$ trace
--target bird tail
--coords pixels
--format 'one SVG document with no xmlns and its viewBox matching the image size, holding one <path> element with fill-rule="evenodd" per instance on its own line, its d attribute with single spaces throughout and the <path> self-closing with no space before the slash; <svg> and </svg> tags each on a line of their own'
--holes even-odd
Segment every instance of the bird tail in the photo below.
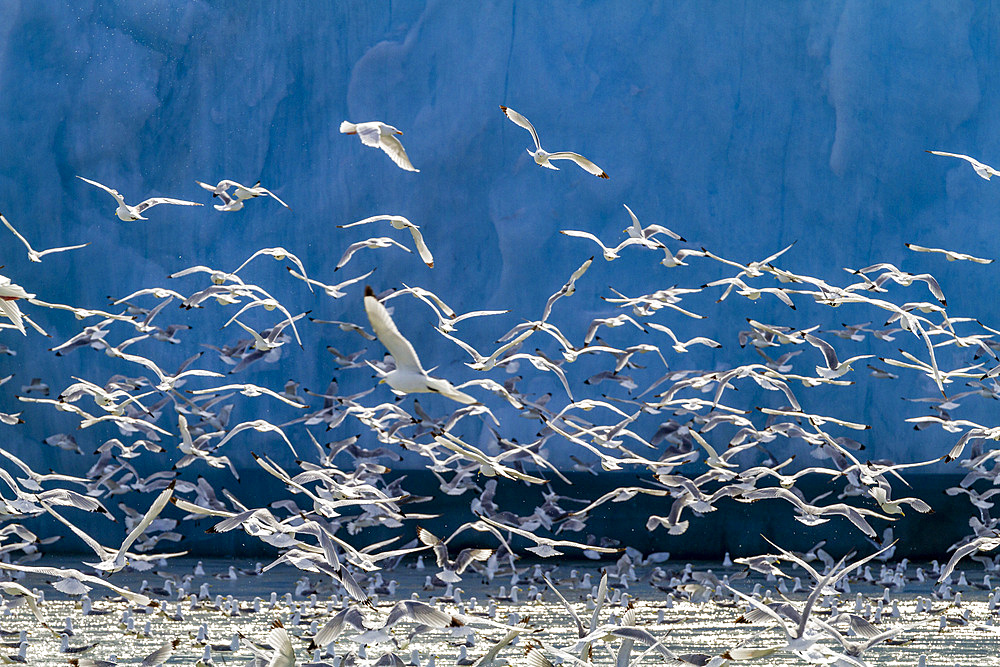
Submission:
<svg viewBox="0 0 1000 667">
<path fill-rule="evenodd" d="M 356 124 L 347 121 L 343 121 L 340 126 L 340 132 L 347 134 L 356 134 Z"/>
</svg>

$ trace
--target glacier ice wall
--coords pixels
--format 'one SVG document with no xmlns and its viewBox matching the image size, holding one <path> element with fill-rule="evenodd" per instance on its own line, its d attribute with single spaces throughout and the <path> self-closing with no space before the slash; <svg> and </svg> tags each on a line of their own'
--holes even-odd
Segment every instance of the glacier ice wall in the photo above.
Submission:
<svg viewBox="0 0 1000 667">
<path fill-rule="evenodd" d="M 997 257 L 1000 246 L 992 227 L 1000 195 L 963 163 L 927 155 L 925 149 L 950 150 L 996 161 L 1000 148 L 997 18 L 988 4 L 951 0 L 888 4 L 858 1 L 782 3 L 437 1 L 328 3 L 12 2 L 0 6 L 0 208 L 38 247 L 93 242 L 87 249 L 30 265 L 12 237 L 1 241 L 3 273 L 46 300 L 95 307 L 144 286 L 195 287 L 165 278 L 170 273 L 198 263 L 231 271 L 257 248 L 281 245 L 298 254 L 313 277 L 336 283 L 335 263 L 349 243 L 390 229 L 337 230 L 336 225 L 380 213 L 401 213 L 421 226 L 437 260 L 434 270 L 395 250 L 361 252 L 343 272 L 352 277 L 378 266 L 370 281 L 378 290 L 415 283 L 438 293 L 458 309 L 511 308 L 502 320 L 471 322 L 462 332 L 484 348 L 516 322 L 538 318 L 545 300 L 595 248 L 558 230 L 587 229 L 610 243 L 628 223 L 622 204 L 724 257 L 749 262 L 795 242 L 782 266 L 829 280 L 843 279 L 843 269 L 886 260 L 912 272 L 934 272 L 948 294 L 950 311 L 1000 325 L 1000 302 L 991 296 L 996 269 L 909 253 L 904 241 Z M 17 402 L 15 387 L 38 375 L 61 387 L 71 376 L 98 377 L 130 370 L 89 349 L 58 359 L 44 349 L 71 336 L 82 325 L 62 312 L 30 311 L 54 338 L 2 336 L 19 356 L 0 358 L 0 374 L 17 373 L 1 400 L 3 412 L 25 409 L 26 425 L 2 432 L 54 468 L 64 454 L 36 445 L 46 434 L 75 425 L 71 418 Z M 677 367 L 711 367 L 759 360 L 735 342 L 744 318 L 803 326 L 873 319 L 866 312 L 789 311 L 777 301 L 729 298 L 700 322 L 664 315 L 660 321 L 687 335 L 704 334 L 723 342 L 724 349 L 677 359 Z M 936 455 L 941 443 L 926 435 L 916 445 L 899 409 L 900 396 L 932 395 L 930 382 L 909 375 L 888 389 L 883 383 L 838 394 L 844 416 L 873 424 L 872 455 Z M 592 317 L 614 314 L 608 287 L 635 294 L 682 280 L 651 258 L 634 254 L 620 261 L 596 264 L 553 318 L 579 340 Z M 163 207 L 149 211 L 149 222 L 125 224 L 113 217 L 110 197 L 74 178 L 77 174 L 113 185 L 133 201 L 157 194 L 209 202 L 194 180 L 263 181 L 293 208 L 255 200 L 237 214 Z M 332 328 L 321 335 L 314 327 L 303 350 L 289 348 L 278 364 L 257 366 L 243 379 L 277 387 L 292 376 L 319 391 L 336 375 L 343 390 L 365 388 L 370 374 L 339 375 L 325 345 L 379 355 L 382 348 Z M 313 317 L 364 322 L 359 291 L 337 302 L 310 293 L 289 279 L 282 265 L 263 257 L 245 270 L 246 279 L 269 285 L 293 313 L 311 309 Z M 539 170 L 524 151 L 531 138 L 504 118 L 497 105 L 509 105 L 533 120 L 547 148 L 579 150 L 600 164 L 612 178 L 600 181 L 568 164 L 559 171 Z M 470 378 L 462 352 L 434 333 L 428 311 L 396 302 L 426 363 L 455 380 Z M 402 172 L 380 153 L 337 131 L 343 120 L 384 120 L 404 130 L 403 142 L 420 174 Z M 200 313 L 186 340 L 218 344 L 238 338 L 220 313 Z M 719 265 L 702 263 L 683 274 L 688 285 L 727 275 Z M 528 379 L 521 389 L 542 393 L 558 386 L 550 376 Z M 156 347 L 163 365 L 177 364 L 191 352 Z M 608 332 L 612 344 L 635 334 Z M 262 328 L 270 323 L 260 315 L 247 318 Z"/>
</svg>

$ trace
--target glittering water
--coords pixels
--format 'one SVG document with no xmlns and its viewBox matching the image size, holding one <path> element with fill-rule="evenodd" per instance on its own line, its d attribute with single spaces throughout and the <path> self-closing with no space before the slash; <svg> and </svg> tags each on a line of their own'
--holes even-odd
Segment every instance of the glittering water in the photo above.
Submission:
<svg viewBox="0 0 1000 667">
<path fill-rule="evenodd" d="M 301 583 L 301 573 L 290 568 L 276 568 L 261 576 L 242 575 L 235 581 L 223 578 L 230 564 L 251 570 L 255 564 L 206 559 L 204 576 L 192 577 L 186 589 L 194 593 L 207 582 L 210 596 L 194 605 L 188 600 L 161 600 L 155 608 L 133 608 L 133 631 L 122 625 L 124 604 L 95 597 L 95 615 L 84 616 L 79 600 L 67 599 L 46 586 L 42 612 L 52 629 L 63 629 L 65 617 L 72 617 L 74 633 L 69 642 L 72 648 L 97 642 L 94 648 L 76 657 L 137 661 L 171 639 L 181 640 L 167 664 L 190 664 L 203 656 L 204 646 L 196 640 L 200 624 L 208 625 L 210 644 L 227 644 L 236 631 L 258 643 L 264 642 L 273 620 L 280 619 L 291 632 L 300 661 L 309 662 L 308 638 L 343 606 L 327 585 L 310 582 L 288 605 L 283 597 Z M 497 664 L 522 664 L 527 645 L 541 645 L 566 649 L 579 638 L 572 618 L 543 583 L 531 583 L 532 567 L 527 567 L 521 576 L 518 602 L 496 599 L 501 578 L 486 586 L 479 575 L 468 571 L 454 591 L 458 598 L 437 605 L 448 612 L 463 614 L 469 623 L 466 627 L 411 634 L 416 624 L 404 620 L 389 629 L 388 639 L 349 628 L 334 642 L 329 664 L 337 664 L 349 653 L 360 664 L 372 664 L 387 651 L 394 651 L 406 662 L 416 650 L 423 664 L 432 656 L 438 665 L 454 665 L 464 649 L 469 660 L 477 659 L 506 632 L 487 624 L 489 604 L 496 604 L 495 621 L 510 622 L 512 613 L 527 619 L 532 629 L 500 652 Z M 676 654 L 702 653 L 713 656 L 736 646 L 765 647 L 780 644 L 779 633 L 763 624 L 736 623 L 743 607 L 730 599 L 695 603 L 651 585 L 651 581 L 662 581 L 661 572 L 682 575 L 684 564 L 666 562 L 656 574 L 651 566 L 636 569 L 637 579 L 624 588 L 612 578 L 608 596 L 615 600 L 624 591 L 627 599 L 603 605 L 597 623 L 615 623 L 630 602 L 636 612 L 635 625 L 645 629 Z M 951 601 L 933 600 L 930 612 L 915 613 L 918 598 L 931 598 L 932 584 L 915 582 L 889 593 L 902 615 L 892 619 L 888 603 L 878 629 L 901 625 L 908 628 L 894 638 L 902 644 L 877 646 L 864 655 L 869 664 L 916 664 L 919 655 L 927 654 L 929 664 L 998 664 L 996 634 L 984 626 L 997 616 L 987 607 L 990 593 L 973 585 L 952 587 L 963 594 L 957 607 Z M 60 640 L 40 627 L 26 605 L 6 609 L 0 624 L 5 632 L 28 631 L 28 663 L 42 665 L 64 664 L 70 656 L 60 652 Z M 585 626 L 589 626 L 596 589 L 580 585 L 579 580 L 588 571 L 595 586 L 600 576 L 597 563 L 542 564 L 563 595 L 573 604 Z M 376 596 L 374 609 L 360 607 L 370 628 L 380 628 L 395 601 L 415 595 L 425 600 L 444 594 L 441 588 L 427 590 L 423 582 L 432 568 L 417 572 L 411 564 L 383 575 L 398 582 L 396 596 Z M 145 579 L 161 587 L 165 574 L 179 578 L 192 573 L 196 561 L 181 559 L 154 574 L 123 573 L 114 577 L 115 583 L 137 590 Z M 884 593 L 883 586 L 857 581 L 838 599 L 839 612 L 853 612 L 858 593 L 873 610 Z M 596 664 L 613 665 L 621 640 L 595 641 L 592 658 Z M 215 664 L 242 664 L 255 656 L 245 642 L 237 653 L 213 651 Z M 756 574 L 732 582 L 740 591 L 749 592 L 759 583 L 777 599 L 776 584 Z M 231 596 L 246 604 L 241 616 L 230 616 L 215 607 L 216 596 Z M 771 666 L 802 662 L 786 651 L 753 661 Z M 719 577 L 738 575 L 743 568 L 695 564 L 694 572 L 710 569 Z M 820 600 L 817 616 L 828 618 L 829 598 Z M 652 653 L 643 658 L 643 664 L 659 664 L 663 658 Z M 968 570 L 967 581 L 981 581 L 982 571 Z M 250 610 L 254 598 L 262 598 L 260 612 Z M 805 592 L 788 593 L 791 600 L 804 600 Z M 634 661 L 645 648 L 637 645 L 631 654 Z M 29 577 L 21 581 L 28 586 L 42 583 Z M 526 599 L 538 588 L 541 599 Z M 273 590 L 279 601 L 272 606 L 269 600 Z M 939 630 L 942 616 L 948 619 L 945 630 Z M 836 648 L 834 642 L 825 639 L 821 645 Z M 16 653 L 16 647 L 7 647 L 4 654 Z M 542 650 L 557 662 L 548 648 Z"/>
</svg>

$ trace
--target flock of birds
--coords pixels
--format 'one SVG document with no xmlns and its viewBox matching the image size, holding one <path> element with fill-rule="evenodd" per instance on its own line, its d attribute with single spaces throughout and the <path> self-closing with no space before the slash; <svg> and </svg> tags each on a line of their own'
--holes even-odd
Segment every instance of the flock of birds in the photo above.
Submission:
<svg viewBox="0 0 1000 667">
<path fill-rule="evenodd" d="M 986 554 L 1000 545 L 997 519 L 990 516 L 1000 471 L 988 441 L 1000 439 L 1000 428 L 951 417 L 964 401 L 1000 396 L 1000 333 L 972 318 L 949 316 L 944 291 L 932 275 L 908 273 L 887 262 L 848 271 L 847 285 L 790 272 L 779 265 L 791 245 L 759 261 L 737 262 L 702 248 L 677 248 L 686 239 L 662 225 L 643 225 L 627 205 L 631 223 L 611 245 L 587 231 L 561 230 L 611 262 L 628 253 L 663 253 L 664 287 L 631 297 L 612 288 L 606 309 L 584 332 L 561 331 L 549 317 L 572 297 L 595 259 L 586 259 L 548 299 L 539 317 L 495 333 L 491 347 L 463 338 L 459 325 L 470 318 L 494 318 L 510 311 L 456 312 L 442 297 L 416 285 L 379 292 L 365 284 L 372 271 L 330 285 L 310 276 L 300 258 L 282 247 L 257 249 L 235 270 L 193 265 L 169 275 L 176 287 L 145 286 L 100 308 L 51 303 L 0 275 L 0 326 L 26 335 L 45 334 L 34 309 L 67 310 L 86 326 L 52 348 L 53 354 L 104 353 L 121 372 L 56 388 L 37 377 L 15 394 L 24 409 L 0 414 L 9 429 L 55 410 L 80 418 L 77 433 L 52 433 L 44 444 L 96 459 L 83 475 L 36 471 L 13 451 L 0 449 L 3 464 L 2 591 L 8 612 L 24 607 L 38 622 L 31 634 L 53 633 L 76 666 L 118 664 L 82 655 L 94 646 L 73 646 L 45 611 L 56 603 L 18 581 L 39 581 L 78 601 L 80 613 L 116 613 L 131 632 L 143 617 L 167 624 L 198 608 L 217 618 L 268 612 L 266 642 L 240 637 L 213 646 L 208 626 L 193 640 L 173 635 L 137 662 L 149 667 L 175 660 L 186 647 L 203 648 L 199 666 L 225 652 L 272 667 L 300 664 L 418 666 L 422 657 L 397 655 L 415 635 L 431 631 L 474 644 L 476 636 L 491 636 L 490 647 L 457 663 L 485 667 L 499 661 L 588 666 L 603 659 L 628 667 L 649 658 L 675 665 L 718 665 L 731 661 L 798 658 L 807 663 L 866 665 L 865 653 L 898 641 L 926 618 L 934 624 L 970 623 L 959 592 L 968 584 L 958 564 L 973 558 L 993 574 L 999 564 Z M 598 509 L 652 496 L 647 530 L 683 535 L 693 517 L 763 501 L 786 507 L 800 524 L 853 526 L 874 544 L 869 556 L 834 559 L 818 548 L 801 555 L 782 548 L 726 563 L 727 575 L 667 568 L 664 554 L 645 554 L 602 535 Z M 254 603 L 193 590 L 193 578 L 169 576 L 161 587 L 132 590 L 115 582 L 122 571 L 155 572 L 183 552 L 163 550 L 183 540 L 183 521 L 208 520 L 212 534 L 242 531 L 279 554 L 263 571 L 286 564 L 324 582 Z M 818 387 L 849 388 L 858 372 L 889 382 L 906 372 L 924 376 L 937 395 L 920 399 L 931 413 L 907 420 L 917 429 L 940 428 L 955 443 L 927 461 L 869 460 L 850 434 L 870 425 L 804 409 L 801 394 Z M 697 345 L 717 349 L 723 343 L 702 336 L 684 340 L 656 316 L 703 319 L 684 299 L 700 293 L 779 301 L 787 307 L 853 305 L 873 312 L 872 321 L 833 329 L 797 328 L 750 319 L 734 341 L 757 356 L 749 364 L 707 370 L 684 368 L 684 355 Z M 943 565 L 911 575 L 906 561 L 888 566 L 895 546 L 882 529 L 905 512 L 932 512 L 925 499 L 896 495 L 903 473 L 955 460 L 967 474 L 948 494 L 969 496 L 971 530 Z M 276 361 L 302 341 L 299 328 L 329 325 L 339 330 L 330 348 L 339 375 L 376 373 L 396 400 L 375 385 L 356 395 L 341 395 L 336 377 L 323 392 L 307 391 L 292 379 L 282 389 L 231 380 L 256 364 Z M 662 594 L 657 629 L 674 603 L 724 611 L 734 622 L 769 626 L 713 654 L 684 651 L 640 622 L 638 601 L 629 595 L 645 565 L 642 581 Z M 244 281 L 239 272 L 261 256 L 288 263 L 289 283 L 324 298 L 356 301 L 359 321 L 321 320 L 287 310 L 273 288 Z M 156 362 L 158 348 L 184 344 L 188 324 L 166 321 L 172 302 L 186 312 L 214 307 L 233 312 L 223 330 L 239 327 L 236 341 L 212 348 L 216 371 L 197 352 L 174 371 Z M 387 467 L 405 455 L 423 461 L 445 495 L 471 497 L 468 520 L 443 540 L 420 525 L 435 499 L 410 494 Z M 226 454 L 248 430 L 292 455 L 252 454 L 256 464 L 289 492 L 281 498 L 242 498 L 200 475 L 208 467 L 239 479 L 239 469 Z M 434 335 L 424 321 L 394 321 L 393 301 L 410 298 L 427 307 L 470 371 L 447 378 L 424 367 L 410 339 Z M 339 228 L 385 224 L 405 237 L 378 236 L 351 243 L 331 272 L 344 270 L 362 250 L 413 251 L 432 269 L 435 260 L 417 225 L 398 215 L 375 215 Z M 573 469 L 586 473 L 628 471 L 632 483 L 595 498 L 562 495 L 549 482 L 571 482 L 548 455 L 554 446 L 572 452 Z M 382 150 L 403 170 L 416 172 L 391 125 L 343 122 L 341 131 Z M 578 631 L 571 643 L 558 644 L 522 610 L 540 598 L 562 605 Z M 268 188 L 225 181 L 198 184 L 218 199 L 217 210 L 234 213 L 261 196 L 289 206 Z M 573 152 L 545 152 L 530 121 L 506 106 L 504 116 L 530 133 L 538 166 L 566 159 L 599 178 L 609 177 L 593 161 Z M 112 195 L 120 221 L 141 221 L 157 205 L 201 206 L 196 202 L 158 196 L 130 206 L 116 189 L 81 176 L 81 180 Z M 426 594 L 394 601 L 395 587 L 381 573 L 423 565 L 431 557 Z M 569 553 L 606 561 L 600 581 L 562 576 L 546 559 Z M 80 568 L 32 564 L 63 534 L 89 551 Z M 905 589 L 912 576 L 929 586 L 927 605 L 903 621 L 888 591 Z M 465 577 L 508 585 L 488 605 L 461 600 L 458 585 Z M 712 263 L 728 274 L 707 284 L 679 287 L 682 268 L 694 261 Z M 497 503 L 499 485 L 540 501 L 530 514 L 519 514 Z M 0 219 L 36 263 L 90 244 L 36 250 L 6 217 Z M 120 545 L 102 545 L 89 527 L 118 517 L 127 532 Z M 515 416 L 539 423 L 536 440 L 521 443 L 503 432 Z M 539 395 L 519 389 L 526 374 L 549 374 L 557 391 Z M 64 533 L 39 537 L 20 522 L 42 515 L 58 522 Z M 908 243 L 909 250 L 985 265 L 993 260 Z M 887 588 L 877 602 L 848 596 L 853 581 Z M 867 340 L 893 351 L 844 357 L 843 346 Z M 758 388 L 775 399 L 764 406 L 740 403 L 740 386 Z M 830 491 L 810 500 L 799 488 L 803 479 L 827 481 Z M 894 301 L 889 294 L 912 286 L 930 293 L 913 301 Z M 3 661 L 23 662 L 30 643 L 23 635 Z M 967 160 L 985 180 L 999 172 L 966 156 L 938 153 Z M 462 535 L 482 545 L 452 554 L 449 544 Z M 251 312 L 272 314 L 267 329 L 248 325 Z M 321 443 L 323 430 L 346 434 L 361 426 L 362 434 Z M 573 364 L 601 368 L 579 384 Z M 139 508 L 107 501 L 137 491 Z M 987 578 L 989 621 L 1000 597 Z M 372 543 L 367 534 L 389 528 L 397 537 Z M 628 329 L 648 334 L 641 343 L 625 343 Z M 234 423 L 244 406 L 261 417 Z M 418 394 L 436 394 L 446 399 L 421 405 Z M 368 347 L 377 341 L 389 355 L 369 355 Z M 884 562 L 879 577 L 870 572 L 873 558 Z M 518 562 L 525 556 L 542 559 L 534 568 Z M 498 601 L 514 612 L 497 615 Z"/>
</svg>

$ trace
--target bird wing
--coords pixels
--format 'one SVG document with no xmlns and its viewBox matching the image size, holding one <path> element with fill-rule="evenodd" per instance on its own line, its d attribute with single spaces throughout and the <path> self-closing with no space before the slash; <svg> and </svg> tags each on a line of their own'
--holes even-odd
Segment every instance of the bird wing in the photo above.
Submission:
<svg viewBox="0 0 1000 667">
<path fill-rule="evenodd" d="M 391 220 L 393 216 L 389 215 L 377 215 L 343 225 L 337 225 L 337 228 L 347 228 L 364 224 L 366 224 L 383 220 Z"/>
<path fill-rule="evenodd" d="M 561 233 L 568 236 L 588 239 L 593 241 L 599 245 L 602 249 L 602 251 L 606 251 L 610 249 L 603 244 L 601 240 L 593 234 L 588 232 L 576 230 L 560 230 Z"/>
<path fill-rule="evenodd" d="M 543 578 L 549 588 L 558 598 L 565 608 L 570 614 L 577 627 L 578 635 L 581 638 L 587 634 L 585 630 L 582 622 L 579 616 L 572 606 L 561 593 L 548 577 L 546 574 Z"/>
<path fill-rule="evenodd" d="M 606 172 L 588 159 L 576 153 L 563 151 L 552 153 L 548 155 L 549 160 L 568 159 L 573 161 L 579 166 L 590 173 L 601 178 L 608 179 Z"/>
<path fill-rule="evenodd" d="M 33 249 L 23 235 L 20 234 L 2 214 L 0 214 L 0 220 L 27 248 L 30 254 L 33 250 Z"/>
<path fill-rule="evenodd" d="M 416 352 L 408 340 L 404 338 L 396 327 L 388 311 L 378 300 L 370 287 L 366 287 L 366 294 L 364 300 L 365 309 L 374 332 L 396 362 L 397 369 L 405 369 L 413 372 L 424 373 Z"/>
<path fill-rule="evenodd" d="M 991 176 L 1000 174 L 1000 172 L 989 166 L 967 155 L 945 152 L 928 150 L 927 152 L 935 155 L 959 158 L 970 163 L 978 175 L 986 180 L 990 180 Z"/>
<path fill-rule="evenodd" d="M 435 628 L 456 627 L 460 627 L 464 625 L 462 621 L 451 614 L 442 611 L 433 607 L 428 604 L 412 600 L 404 600 L 397 604 L 397 607 L 402 607 L 408 617 L 417 623 L 427 625 Z"/>
<path fill-rule="evenodd" d="M 189 206 L 203 206 L 203 204 L 189 201 L 170 198 L 159 197 L 157 198 L 150 198 L 140 203 L 135 207 L 136 211 L 140 214 L 147 209 L 160 204 L 169 204 Z"/>
<path fill-rule="evenodd" d="M 467 405 L 475 404 L 479 401 L 470 395 L 458 390 L 448 380 L 428 376 L 426 382 L 427 385 L 430 390 L 448 398 Z"/>
<path fill-rule="evenodd" d="M 455 560 L 455 572 L 459 574 L 465 571 L 473 561 L 487 561 L 496 550 L 481 548 L 475 549 L 463 549 L 459 554 Z"/>
<path fill-rule="evenodd" d="M 380 146 L 380 129 L 378 123 L 360 123 L 355 126 L 355 131 L 365 146 L 376 147 Z M 341 130 L 343 132 L 343 124 Z"/>
<path fill-rule="evenodd" d="M 275 667 L 293 667 L 295 664 L 295 652 L 288 633 L 286 629 L 280 624 L 270 630 L 268 637 L 268 644 L 273 647 L 274 651 L 272 658 L 268 664 Z"/>
<path fill-rule="evenodd" d="M 541 147 L 537 133 L 533 126 L 523 115 L 508 107 L 501 105 L 500 107 L 506 117 L 517 125 L 529 131 L 533 139 L 536 149 L 541 149 Z"/>
<path fill-rule="evenodd" d="M 166 641 L 158 648 L 144 658 L 140 664 L 143 667 L 157 667 L 167 661 L 180 643 L 180 639 L 175 639 Z"/>
<path fill-rule="evenodd" d="M 280 204 L 286 208 L 290 208 L 290 206 L 277 196 L 271 191 L 265 188 L 258 188 L 266 194 L 273 198 Z"/>
<path fill-rule="evenodd" d="M 150 508 L 143 517 L 133 528 L 122 544 L 116 555 L 108 560 L 114 563 L 124 558 L 125 553 L 154 520 L 162 511 L 168 503 L 174 489 L 173 482 L 167 488 L 162 491 L 152 504 Z"/>
<path fill-rule="evenodd" d="M 395 136 L 389 135 L 380 135 L 379 147 L 401 168 L 408 171 L 419 172 L 419 170 L 413 167 L 401 143 Z"/>
<path fill-rule="evenodd" d="M 421 543 L 431 547 L 434 553 L 438 567 L 448 567 L 449 563 L 447 547 L 439 538 L 422 527 L 418 525 L 417 530 L 417 536 Z"/>
<path fill-rule="evenodd" d="M 40 258 L 48 254 L 72 250 L 76 249 L 80 249 L 90 245 L 91 242 L 81 244 L 64 247 L 60 247 L 52 248 L 37 252 L 37 256 Z"/>
<path fill-rule="evenodd" d="M 431 252 L 425 243 L 421 233 L 415 225 L 409 226 L 409 227 L 409 228 L 419 255 L 424 263 L 428 265 L 432 269 L 434 266 L 434 260 Z"/>
<path fill-rule="evenodd" d="M 335 271 L 347 264 L 357 251 L 367 246 L 367 241 L 357 242 L 349 246 L 343 254 L 335 267 Z"/>
<path fill-rule="evenodd" d="M 401 248 L 407 252 L 412 252 L 409 248 L 388 237 L 376 237 L 351 244 L 338 262 L 334 270 L 338 270 L 348 263 L 352 256 L 359 250 L 366 248 L 374 248 L 372 247 L 385 248 L 394 245 Z"/>
<path fill-rule="evenodd" d="M 642 237 L 644 236 L 642 227 L 637 217 L 627 205 L 623 204 L 627 211 L 632 221 L 632 225 L 627 230 L 631 237 Z"/>
<path fill-rule="evenodd" d="M 832 370 L 838 370 L 840 363 L 833 347 L 827 342 L 810 334 L 805 334 L 806 341 L 820 350 L 823 354 L 828 368 Z"/>
<path fill-rule="evenodd" d="M 220 181 L 219 186 L 214 186 L 204 182 L 196 180 L 196 183 L 204 189 L 208 191 L 213 193 L 213 195 L 217 194 L 224 189 L 223 183 L 226 183 L 226 181 Z"/>
<path fill-rule="evenodd" d="M 124 200 L 121 194 L 116 190 L 100 183 L 80 176 L 76 177 L 107 192 L 113 196 L 120 205 L 124 205 Z"/>
</svg>

